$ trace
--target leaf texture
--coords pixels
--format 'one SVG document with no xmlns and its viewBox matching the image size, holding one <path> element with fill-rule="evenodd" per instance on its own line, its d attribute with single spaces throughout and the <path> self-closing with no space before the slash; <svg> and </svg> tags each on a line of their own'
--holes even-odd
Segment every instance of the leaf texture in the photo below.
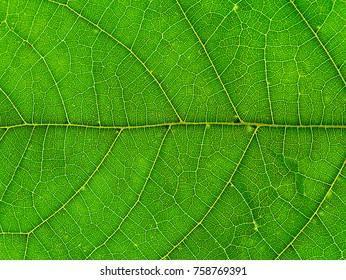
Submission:
<svg viewBox="0 0 346 280">
<path fill-rule="evenodd" d="M 346 67 L 346 1 L 281 0 L 199 1 L 175 0 L 164 1 L 110 0 L 1 0 L 0 5 L 0 224 L 0 259 L 344 259 L 346 250 L 346 124 Z"/>
</svg>

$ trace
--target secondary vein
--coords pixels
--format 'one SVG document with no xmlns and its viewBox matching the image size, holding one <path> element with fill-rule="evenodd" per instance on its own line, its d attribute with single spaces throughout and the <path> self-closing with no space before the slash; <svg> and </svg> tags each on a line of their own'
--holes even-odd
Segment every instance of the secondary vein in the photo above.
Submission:
<svg viewBox="0 0 346 280">
<path fill-rule="evenodd" d="M 250 146 L 259 128 L 260 127 L 256 127 L 256 128 L 252 134 L 248 143 L 237 164 L 228 181 L 221 191 L 219 195 L 199 222 L 186 234 L 180 241 L 176 243 L 170 251 L 164 255 L 161 259 L 165 259 L 182 243 L 200 226 L 209 214 L 215 207 L 216 203 L 217 204 L 221 197 L 223 195 L 227 188 L 231 183 L 233 178 L 236 173 Z"/>
<path fill-rule="evenodd" d="M 317 208 L 312 215 L 308 220 L 301 230 L 297 233 L 288 245 L 280 252 L 276 258 L 276 260 L 280 258 L 283 254 L 283 253 L 287 251 L 288 247 L 289 249 L 301 234 L 307 227 L 311 222 L 316 215 L 317 215 L 323 204 L 329 195 L 331 193 L 334 186 L 338 179 L 341 175 L 342 171 L 344 168 L 346 164 L 346 157 L 342 165 L 334 179 L 325 195 L 322 200 L 319 204 Z"/>
</svg>

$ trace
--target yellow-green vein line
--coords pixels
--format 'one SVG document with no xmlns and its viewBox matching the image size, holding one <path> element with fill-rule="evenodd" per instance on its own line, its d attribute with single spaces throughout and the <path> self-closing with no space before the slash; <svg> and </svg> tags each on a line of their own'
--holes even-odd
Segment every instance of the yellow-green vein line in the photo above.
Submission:
<svg viewBox="0 0 346 280">
<path fill-rule="evenodd" d="M 81 192 L 94 176 L 99 169 L 102 165 L 108 156 L 111 152 L 118 138 L 119 138 L 122 131 L 121 129 L 117 134 L 106 154 L 104 156 L 95 169 L 87 179 L 84 183 L 68 200 L 57 210 L 52 214 L 42 221 L 40 223 L 27 233 L 28 234 L 30 234 L 34 232 L 34 231 L 45 223 L 53 217 L 63 209 Z"/>
<path fill-rule="evenodd" d="M 139 202 L 141 197 L 150 178 L 153 170 L 163 146 L 165 140 L 171 128 L 171 126 L 169 126 L 164 135 L 162 139 L 159 147 L 154 160 L 152 164 L 147 177 L 139 194 L 137 198 L 137 199 L 128 212 L 114 231 L 103 243 L 93 249 L 86 258 L 87 259 L 97 250 L 106 244 L 115 234 L 121 227 L 123 224 L 127 219 L 129 217 L 133 210 Z"/>
<path fill-rule="evenodd" d="M 323 43 L 318 35 L 309 23 L 303 14 L 299 9 L 297 5 L 295 4 L 293 0 L 290 0 L 290 2 L 298 13 L 304 22 L 306 24 L 325 52 L 335 68 L 339 76 L 343 82 L 346 87 L 346 81 L 342 74 L 340 70 L 337 66 L 334 60 L 324 44 Z"/>
<path fill-rule="evenodd" d="M 164 255 L 161 259 L 165 259 L 183 242 L 200 226 L 209 214 L 214 208 L 216 204 L 217 204 L 221 197 L 224 193 L 229 185 L 230 185 L 232 180 L 238 169 L 245 156 L 245 155 L 249 148 L 259 128 L 257 126 L 253 133 L 238 162 L 228 181 L 225 185 L 216 199 L 213 203 L 209 208 L 207 212 L 206 212 L 198 223 L 175 245 L 173 247 L 169 252 Z"/>
<path fill-rule="evenodd" d="M 29 240 L 29 236 L 31 235 L 27 234 L 26 237 L 26 244 L 23 257 L 23 260 L 25 260 L 27 255 Z"/>
<path fill-rule="evenodd" d="M 287 251 L 288 248 L 292 246 L 292 245 L 311 222 L 313 218 L 317 215 L 323 204 L 329 195 L 331 193 L 334 186 L 341 174 L 344 167 L 345 167 L 346 163 L 346 157 L 342 165 L 328 190 L 322 200 L 319 204 L 317 208 L 312 215 L 308 220 L 301 230 L 297 233 L 288 245 L 280 252 L 276 258 L 276 260 L 280 258 L 283 253 Z"/>
<path fill-rule="evenodd" d="M 254 126 L 258 127 L 281 128 L 309 128 L 332 129 L 346 129 L 346 125 L 333 125 L 315 124 L 309 125 L 299 124 L 295 125 L 285 124 L 258 123 L 254 122 L 241 122 L 237 123 L 231 122 L 222 122 L 203 121 L 199 122 L 175 122 L 159 123 L 139 125 L 112 125 L 108 126 L 100 125 L 75 124 L 71 123 L 66 124 L 52 123 L 30 123 L 13 125 L 5 126 L 0 126 L 0 129 L 9 129 L 23 127 L 43 127 L 47 126 L 56 127 L 75 127 L 79 128 L 102 129 L 118 129 L 122 130 L 129 129 L 137 129 L 157 127 L 167 126 L 196 125 L 215 125 L 238 126 Z"/>
<path fill-rule="evenodd" d="M 108 36 L 117 43 L 129 52 L 145 69 L 154 80 L 164 95 L 166 99 L 169 103 L 175 114 L 180 122 L 182 122 L 182 119 L 173 105 L 172 102 L 168 96 L 166 92 L 159 81 L 158 80 L 154 75 L 153 73 L 141 59 L 134 53 L 132 49 L 127 46 L 111 34 L 97 24 L 92 21 L 76 11 L 67 4 L 60 3 L 53 0 L 48 0 L 48 1 L 67 8 L 68 9 L 80 18 L 84 20 L 90 24 L 95 27 L 100 31 Z"/>
<path fill-rule="evenodd" d="M 29 44 L 34 51 L 42 60 L 46 68 L 54 83 L 54 85 L 57 91 L 60 98 L 61 103 L 63 108 L 66 120 L 69 124 L 69 119 L 68 114 L 66 108 L 65 102 L 62 95 L 61 91 L 55 78 L 44 56 L 37 50 L 33 44 L 32 44 L 27 40 L 22 37 L 16 32 L 7 25 L 7 22 L 6 24 L 7 26 L 10 32 L 11 32 L 16 36 L 26 43 Z"/>
<path fill-rule="evenodd" d="M 28 233 L 26 232 L 0 232 L 0 235 L 28 235 Z"/>
<path fill-rule="evenodd" d="M 270 86 L 268 73 L 267 58 L 267 48 L 268 42 L 267 44 L 268 38 L 267 40 L 268 34 L 267 32 L 264 36 L 265 36 L 264 51 L 264 64 L 265 82 L 267 90 L 268 99 L 269 107 L 271 118 L 272 124 L 275 124 L 274 117 L 274 113 L 272 108 L 272 104 Z M 269 30 L 270 26 L 268 29 Z"/>
<path fill-rule="evenodd" d="M 15 110 L 25 125 L 26 123 L 27 125 L 27 123 L 21 114 L 18 109 L 9 97 L 4 90 L 0 87 L 0 90 L 5 96 Z"/>
<path fill-rule="evenodd" d="M 13 182 L 14 178 L 19 170 L 19 168 L 22 163 L 23 159 L 24 159 L 27 152 L 29 148 L 30 144 L 32 140 L 33 135 L 35 128 L 34 126 L 33 128 L 28 139 L 28 141 L 23 152 L 23 154 L 19 160 L 19 161 L 8 183 L 6 188 L 2 194 L 0 200 L 0 202 L 3 202 L 3 200 L 9 189 L 12 182 Z"/>
<path fill-rule="evenodd" d="M 226 94 L 229 101 L 236 115 L 236 117 L 241 121 L 239 122 L 243 122 L 239 115 L 235 106 L 231 98 L 229 93 L 226 88 L 225 85 L 222 80 L 220 75 L 215 66 L 206 48 L 206 46 L 202 41 L 200 37 L 196 31 L 194 27 L 188 18 L 186 14 L 179 1 L 177 0 L 176 1 L 176 2 L 180 9 L 185 19 L 188 23 L 193 32 L 197 38 L 205 53 L 217 77 L 223 89 Z"/>
<path fill-rule="evenodd" d="M 4 137 L 7 133 L 9 129 L 10 128 L 6 128 L 4 132 L 1 136 L 0 139 L 0 143 Z"/>
</svg>

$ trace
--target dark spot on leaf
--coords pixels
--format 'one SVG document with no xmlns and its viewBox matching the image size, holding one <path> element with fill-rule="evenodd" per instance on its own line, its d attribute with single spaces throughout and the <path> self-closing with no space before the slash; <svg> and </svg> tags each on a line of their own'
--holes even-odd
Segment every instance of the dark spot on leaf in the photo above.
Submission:
<svg viewBox="0 0 346 280">
<path fill-rule="evenodd" d="M 234 123 L 240 123 L 240 120 L 238 116 L 235 116 L 234 119 Z"/>
</svg>

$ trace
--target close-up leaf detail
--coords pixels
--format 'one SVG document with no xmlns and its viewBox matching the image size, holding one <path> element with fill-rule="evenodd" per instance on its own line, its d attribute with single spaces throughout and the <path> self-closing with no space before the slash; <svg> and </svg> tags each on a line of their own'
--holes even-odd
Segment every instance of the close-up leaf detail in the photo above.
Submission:
<svg viewBox="0 0 346 280">
<path fill-rule="evenodd" d="M 346 259 L 346 0 L 197 0 L 0 0 L 0 259 L 133 259 L 257 259 Z"/>
</svg>

